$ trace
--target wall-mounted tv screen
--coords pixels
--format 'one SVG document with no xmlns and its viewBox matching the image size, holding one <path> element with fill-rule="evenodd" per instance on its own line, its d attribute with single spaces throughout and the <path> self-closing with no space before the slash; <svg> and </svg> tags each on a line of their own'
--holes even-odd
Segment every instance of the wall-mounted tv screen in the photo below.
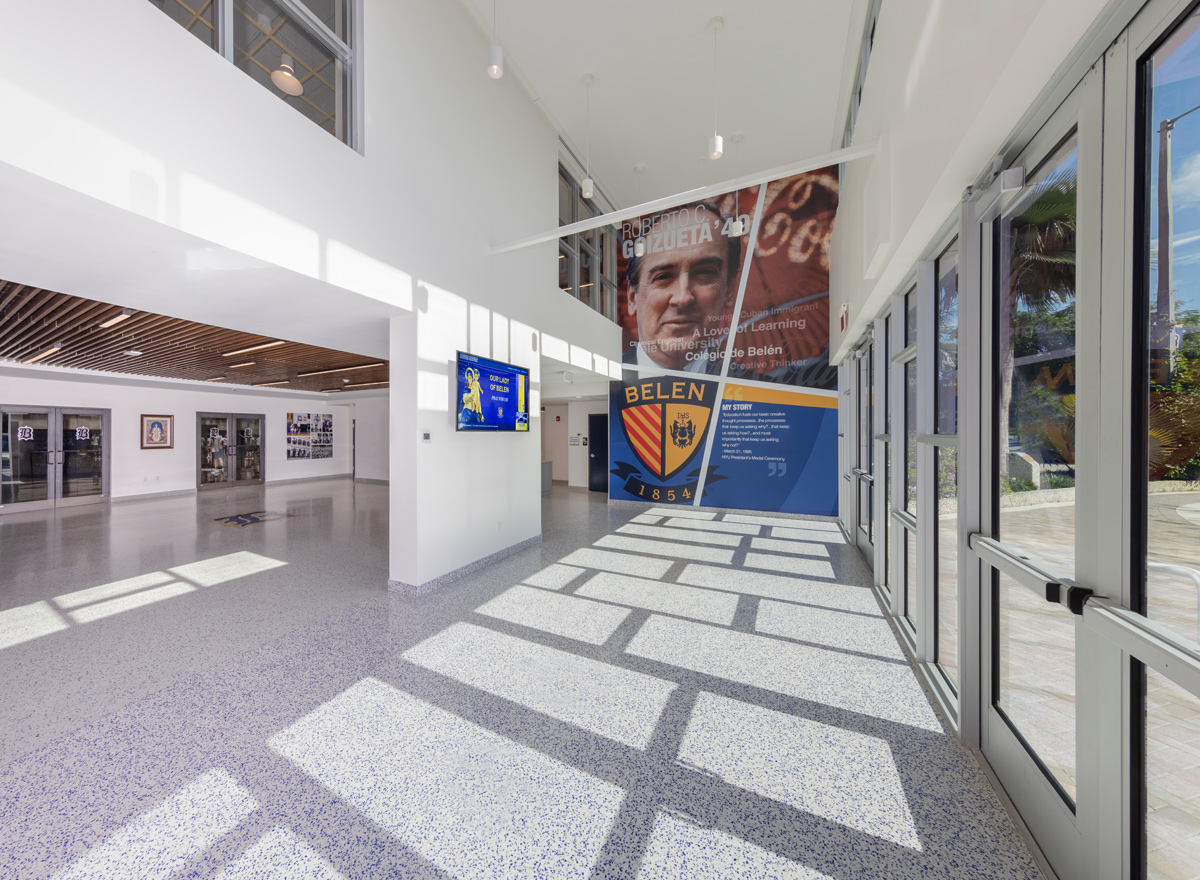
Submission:
<svg viewBox="0 0 1200 880">
<path fill-rule="evenodd" d="M 529 369 L 461 352 L 457 353 L 457 412 L 456 429 L 460 431 L 529 431 Z"/>
</svg>

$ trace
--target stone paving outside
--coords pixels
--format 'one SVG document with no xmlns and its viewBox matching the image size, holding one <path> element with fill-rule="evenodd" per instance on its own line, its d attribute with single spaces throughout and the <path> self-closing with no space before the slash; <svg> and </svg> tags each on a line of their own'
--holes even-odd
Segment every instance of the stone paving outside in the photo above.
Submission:
<svg viewBox="0 0 1200 880">
<path fill-rule="evenodd" d="M 1075 779 L 1075 717 L 1074 632 L 1070 616 L 1063 608 L 1042 602 L 1029 591 L 1001 577 L 1001 628 L 1010 635 L 1001 648 L 1002 705 L 1065 789 L 1073 795 Z M 1146 717 L 1147 856 L 1149 880 L 1193 880 L 1200 877 L 1200 701 L 1154 672 L 1148 673 Z M 1001 539 L 1040 556 L 1055 573 L 1074 575 L 1075 505 L 1054 504 L 1028 508 L 1006 508 L 1001 511 Z M 1200 569 L 1200 515 L 1186 508 L 1200 502 L 1200 493 L 1174 492 L 1149 495 L 1149 560 Z M 1198 590 L 1190 579 L 1152 571 L 1149 583 L 1148 616 L 1193 641 L 1197 638 Z M 939 532 L 956 525 L 954 518 L 944 518 L 939 524 Z M 941 541 L 941 566 L 952 564 Z"/>
</svg>

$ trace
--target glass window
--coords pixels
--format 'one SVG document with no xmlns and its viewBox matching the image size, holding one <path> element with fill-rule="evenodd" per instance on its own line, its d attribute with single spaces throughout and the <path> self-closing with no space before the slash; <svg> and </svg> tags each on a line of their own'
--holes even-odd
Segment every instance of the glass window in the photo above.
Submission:
<svg viewBox="0 0 1200 880">
<path fill-rule="evenodd" d="M 883 447 L 885 510 L 883 521 L 883 566 L 882 581 L 887 587 L 891 587 L 889 562 L 890 558 L 890 548 L 889 544 L 891 525 L 891 464 L 889 451 L 890 443 L 884 443 Z"/>
<path fill-rule="evenodd" d="M 883 359 L 885 376 L 890 369 L 891 355 L 891 316 L 887 315 L 884 320 L 884 355 Z M 884 433 L 890 433 L 891 429 L 890 386 L 890 382 L 885 380 L 883 384 L 884 406 Z"/>
<path fill-rule="evenodd" d="M 219 22 L 228 16 L 231 26 L 234 65 L 313 122 L 346 143 L 352 143 L 350 86 L 353 57 L 350 48 L 350 0 L 308 0 L 303 4 L 309 16 L 295 17 L 275 0 L 153 0 L 149 1 L 215 51 L 225 54 L 229 49 L 224 43 Z"/>
<path fill-rule="evenodd" d="M 200 474 L 200 482 L 203 484 L 229 482 L 227 449 L 229 433 L 228 419 L 220 417 L 202 417 L 199 424 Z"/>
<path fill-rule="evenodd" d="M 917 339 L 918 324 L 917 315 L 917 295 L 915 289 L 904 296 L 905 307 L 904 346 L 907 347 L 916 343 Z"/>
<path fill-rule="evenodd" d="M 916 532 L 904 527 L 904 559 L 905 563 L 904 580 L 904 614 L 915 626 L 916 606 L 917 572 L 917 547 Z"/>
<path fill-rule="evenodd" d="M 937 482 L 937 525 L 935 536 L 936 591 L 935 595 L 937 627 L 936 646 L 936 658 L 957 692 L 959 684 L 957 635 L 958 592 L 957 499 L 958 490 L 957 471 L 957 447 L 937 447 L 935 451 Z"/>
<path fill-rule="evenodd" d="M 1200 761 L 1197 756 L 1197 745 L 1200 741 L 1200 701 L 1153 670 L 1147 669 L 1144 726 L 1145 842 L 1146 876 L 1153 878 L 1192 878 L 1200 876 Z"/>
<path fill-rule="evenodd" d="M 1145 365 L 1148 384 L 1142 415 L 1146 426 L 1146 529 L 1145 614 L 1190 639 L 1197 639 L 1200 580 L 1200 431 L 1200 281 L 1200 239 L 1192 233 L 1200 223 L 1200 203 L 1191 197 L 1187 182 L 1200 164 L 1200 112 L 1192 113 L 1200 104 L 1200 74 L 1193 59 L 1200 48 L 1200 17 L 1194 12 L 1146 63 L 1146 78 L 1150 86 L 1145 111 L 1147 149 L 1146 191 L 1149 196 L 1146 250 L 1147 349 Z"/>
<path fill-rule="evenodd" d="M 217 49 L 217 35 L 215 21 L 216 4 L 210 0 L 150 0 L 151 3 L 162 11 L 209 47 Z"/>
<path fill-rule="evenodd" d="M 905 477 L 905 497 L 904 506 L 906 511 L 917 516 L 917 362 L 915 357 L 904 363 L 903 368 L 904 383 Z"/>
<path fill-rule="evenodd" d="M 583 221 L 592 219 L 597 216 L 597 212 L 594 206 L 590 201 L 580 198 L 577 207 L 578 212 L 577 217 L 577 221 Z M 598 246 L 599 230 L 593 229 L 579 233 L 580 238 L 588 244 L 594 246 Z"/>
<path fill-rule="evenodd" d="M 574 255 L 564 247 L 560 247 L 560 253 L 558 259 L 558 267 L 559 287 L 565 292 L 574 294 L 573 285 L 571 278 L 572 272 L 574 268 Z"/>
<path fill-rule="evenodd" d="M 859 382 L 859 436 L 857 466 L 868 473 L 872 472 L 871 452 L 872 444 L 871 440 L 873 415 L 873 395 L 871 365 L 871 348 L 867 347 L 860 352 L 864 355 L 856 360 Z"/>
<path fill-rule="evenodd" d="M 617 264 L 619 235 L 615 227 L 605 227 L 600 230 L 600 242 L 601 252 L 600 269 L 602 277 L 612 283 L 617 284 Z"/>
<path fill-rule="evenodd" d="M 559 179 L 559 194 L 558 205 L 560 226 L 567 225 L 574 222 L 574 185 L 560 168 Z"/>
<path fill-rule="evenodd" d="M 1049 603 L 1024 586 L 1002 574 L 997 574 L 996 603 L 998 671 L 998 688 L 993 697 L 995 704 L 1041 762 L 1046 772 L 1073 803 L 1076 791 L 1075 616 L 1061 605 Z"/>
<path fill-rule="evenodd" d="M 957 434 L 957 419 L 958 319 L 958 262 L 957 243 L 955 243 L 938 259 L 936 271 L 938 281 L 937 291 L 936 363 L 937 383 L 935 390 L 936 434 Z"/>
<path fill-rule="evenodd" d="M 63 497 L 78 497 L 102 494 L 103 445 L 104 441 L 102 416 L 96 414 L 62 413 L 62 461 L 60 467 L 62 483 L 61 493 Z"/>
<path fill-rule="evenodd" d="M 597 276 L 595 272 L 596 262 L 587 248 L 582 248 L 579 257 L 579 283 L 578 298 L 587 305 L 592 305 L 593 299 L 593 290 L 595 289 Z"/>
<path fill-rule="evenodd" d="M 262 478 L 261 433 L 261 418 L 236 418 L 237 437 L 236 456 L 236 480 L 256 480 Z"/>
<path fill-rule="evenodd" d="M 0 414 L 0 505 L 32 501 L 43 501 L 49 499 L 49 415 L 45 413 L 6 413 Z"/>
<path fill-rule="evenodd" d="M 617 310 L 617 289 L 615 285 L 604 279 L 601 288 L 601 296 L 602 298 L 598 307 L 599 311 L 611 320 L 615 321 Z"/>
<path fill-rule="evenodd" d="M 998 334 L 997 475 L 1000 504 L 999 538 L 1023 546 L 1044 559 L 1055 573 L 1069 577 L 1074 575 L 1075 533 L 1074 501 L 1075 471 L 1075 350 L 1076 145 L 1074 136 L 1046 161 L 999 224 L 999 272 L 996 300 Z"/>
<path fill-rule="evenodd" d="M 345 140 L 344 130 L 347 104 L 345 67 L 332 52 L 303 25 L 273 0 L 256 0 L 253 7 L 240 0 L 235 0 L 233 28 L 235 64 L 252 78 L 325 130 Z M 343 4 L 328 1 L 320 5 L 328 8 L 330 21 L 336 24 L 345 20 L 344 12 L 334 15 L 334 10 Z M 287 81 L 302 90 L 296 95 L 277 83 L 281 72 L 290 74 Z"/>
<path fill-rule="evenodd" d="M 890 441 L 883 445 L 882 453 L 883 459 L 885 506 L 883 521 L 883 583 L 890 588 L 890 535 L 892 506 L 891 499 L 891 474 Z M 884 433 L 890 434 L 891 427 L 890 394 L 890 382 L 886 377 L 890 374 L 891 340 L 891 315 L 885 317 L 883 340 L 884 349 L 883 360 L 884 367 L 883 396 Z"/>
</svg>

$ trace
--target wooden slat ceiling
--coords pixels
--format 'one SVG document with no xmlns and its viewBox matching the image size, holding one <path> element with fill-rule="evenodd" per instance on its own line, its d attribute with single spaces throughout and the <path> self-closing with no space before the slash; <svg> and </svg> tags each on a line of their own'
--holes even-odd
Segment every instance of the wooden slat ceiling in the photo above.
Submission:
<svg viewBox="0 0 1200 880">
<path fill-rule="evenodd" d="M 40 364 L 178 379 L 213 380 L 212 384 L 251 385 L 284 381 L 273 388 L 310 391 L 359 390 L 353 386 L 384 389 L 389 378 L 388 364 L 357 355 L 289 341 L 233 357 L 227 353 L 278 340 L 272 338 L 134 310 L 129 317 L 105 329 L 98 325 L 123 313 L 123 307 L 0 280 L 0 359 L 24 363 L 61 343 L 61 347 L 35 362 Z M 302 376 L 298 374 L 335 370 L 321 375 Z"/>
</svg>

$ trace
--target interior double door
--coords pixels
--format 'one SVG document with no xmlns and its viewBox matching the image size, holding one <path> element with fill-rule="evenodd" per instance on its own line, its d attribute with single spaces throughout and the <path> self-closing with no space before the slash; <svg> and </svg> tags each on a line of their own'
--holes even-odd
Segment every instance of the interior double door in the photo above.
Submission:
<svg viewBox="0 0 1200 880">
<path fill-rule="evenodd" d="M 203 490 L 234 485 L 253 485 L 263 483 L 265 478 L 263 456 L 263 426 L 265 418 L 260 414 L 198 413 L 197 420 L 199 461 L 197 473 L 198 487 Z"/>
<path fill-rule="evenodd" d="M 106 409 L 0 406 L 0 513 L 102 502 L 109 498 L 110 469 L 108 440 L 110 415 Z"/>
</svg>

